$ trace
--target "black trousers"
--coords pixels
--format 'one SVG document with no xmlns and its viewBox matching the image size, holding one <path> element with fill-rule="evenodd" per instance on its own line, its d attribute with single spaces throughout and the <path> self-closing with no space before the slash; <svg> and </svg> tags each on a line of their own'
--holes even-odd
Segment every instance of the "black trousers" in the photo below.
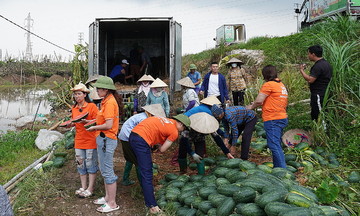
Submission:
<svg viewBox="0 0 360 216">
<path fill-rule="evenodd" d="M 255 126 L 257 122 L 257 118 L 255 115 L 255 118 L 245 124 L 238 125 L 238 129 L 239 135 L 242 133 L 241 152 L 240 158 L 244 160 L 247 160 L 249 157 L 249 150 L 252 136 Z M 229 143 L 232 143 L 232 141 L 230 138 Z"/>
<path fill-rule="evenodd" d="M 190 130 L 189 135 L 188 137 L 182 136 L 181 137 L 179 143 L 179 153 L 178 158 L 180 159 L 184 159 L 186 158 L 186 154 L 189 153 L 189 146 L 191 149 L 191 145 L 193 142 L 195 149 L 195 153 L 202 157 L 204 156 L 205 152 L 205 134 L 202 134 L 197 132 L 193 130 Z"/>
<path fill-rule="evenodd" d="M 244 101 L 245 89 L 244 90 L 238 91 L 232 91 L 233 100 L 234 104 L 234 106 L 236 106 L 240 105 L 240 106 L 244 105 Z"/>
<path fill-rule="evenodd" d="M 317 120 L 320 112 L 321 111 L 323 102 L 324 96 L 319 95 L 321 94 L 312 93 L 311 96 L 311 100 L 310 104 L 311 108 L 311 119 L 313 120 Z"/>
</svg>

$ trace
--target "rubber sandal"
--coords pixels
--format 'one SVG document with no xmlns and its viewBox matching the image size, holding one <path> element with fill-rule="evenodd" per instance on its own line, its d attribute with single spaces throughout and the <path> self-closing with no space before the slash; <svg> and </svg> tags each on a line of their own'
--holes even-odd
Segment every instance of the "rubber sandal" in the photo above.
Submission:
<svg viewBox="0 0 360 216">
<path fill-rule="evenodd" d="M 74 192 L 76 193 L 74 194 L 78 195 L 86 190 L 84 188 L 80 188 Z"/>
<path fill-rule="evenodd" d="M 106 203 L 104 204 L 100 207 L 96 209 L 98 212 L 107 213 L 114 211 L 119 210 L 119 205 L 118 205 L 114 208 L 112 208 Z"/>
<path fill-rule="evenodd" d="M 79 198 L 85 198 L 89 197 L 93 195 L 92 192 L 88 191 L 90 190 L 86 190 L 84 191 L 79 194 L 78 193 Z"/>
<path fill-rule="evenodd" d="M 106 201 L 104 197 L 100 197 L 102 198 L 99 198 L 93 201 L 93 203 L 98 205 L 102 205 L 106 204 Z"/>
</svg>

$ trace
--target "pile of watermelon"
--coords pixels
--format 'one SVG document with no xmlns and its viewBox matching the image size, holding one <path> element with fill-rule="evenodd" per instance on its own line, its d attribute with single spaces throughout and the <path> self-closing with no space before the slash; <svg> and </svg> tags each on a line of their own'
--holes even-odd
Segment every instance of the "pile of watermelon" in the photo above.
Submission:
<svg viewBox="0 0 360 216">
<path fill-rule="evenodd" d="M 165 179 L 160 182 L 164 185 L 156 192 L 156 198 L 159 206 L 166 212 L 171 214 L 191 216 L 191 215 L 202 216 L 200 215 L 233 216 L 239 215 L 246 216 L 295 216 L 299 215 L 303 216 L 307 215 L 311 216 L 332 215 L 350 215 L 346 210 L 338 206 L 328 206 L 320 204 L 316 195 L 312 189 L 300 185 L 295 180 L 294 170 L 279 168 L 271 168 L 271 163 L 257 165 L 252 162 L 242 160 L 237 158 L 228 160 L 224 156 L 220 156 L 214 159 L 210 159 L 212 164 L 208 163 L 211 167 L 210 173 L 206 176 L 196 175 L 189 176 L 185 175 L 178 175 L 170 173 L 165 175 Z"/>
<path fill-rule="evenodd" d="M 134 110 L 134 103 L 132 102 L 126 102 L 125 104 L 124 102 L 124 107 L 123 111 L 124 115 L 122 115 L 122 122 L 124 122 L 129 118 L 131 117 Z"/>
</svg>

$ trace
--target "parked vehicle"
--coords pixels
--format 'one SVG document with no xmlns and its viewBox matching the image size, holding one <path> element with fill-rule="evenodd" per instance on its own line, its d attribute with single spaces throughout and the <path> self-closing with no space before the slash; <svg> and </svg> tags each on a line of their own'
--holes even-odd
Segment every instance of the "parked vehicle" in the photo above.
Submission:
<svg viewBox="0 0 360 216">
<path fill-rule="evenodd" d="M 245 42 L 246 39 L 245 26 L 244 24 L 227 24 L 219 27 L 216 31 L 216 38 L 213 39 L 216 41 L 216 46 L 218 46 L 223 43 L 226 45 L 230 45 L 236 43 Z"/>
</svg>

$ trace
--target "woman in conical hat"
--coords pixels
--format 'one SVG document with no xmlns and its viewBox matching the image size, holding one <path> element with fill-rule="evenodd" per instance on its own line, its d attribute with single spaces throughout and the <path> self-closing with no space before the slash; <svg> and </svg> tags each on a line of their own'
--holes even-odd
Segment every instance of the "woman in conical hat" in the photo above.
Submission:
<svg viewBox="0 0 360 216">
<path fill-rule="evenodd" d="M 138 89 L 135 90 L 134 101 L 134 108 L 133 113 L 136 114 L 144 111 L 142 107 L 146 105 L 146 101 L 148 94 L 150 90 L 150 86 L 153 81 L 154 81 L 154 78 L 149 75 L 144 74 L 137 82 L 139 85 Z"/>
<path fill-rule="evenodd" d="M 187 111 L 194 107 L 198 106 L 200 104 L 198 96 L 194 89 L 195 87 L 195 86 L 189 77 L 185 77 L 185 78 L 178 80 L 177 83 L 181 85 L 184 92 L 183 97 L 183 108 Z"/>
<path fill-rule="evenodd" d="M 228 75 L 229 79 L 229 87 L 232 92 L 234 106 L 243 105 L 244 105 L 244 97 L 246 86 L 246 74 L 244 68 L 240 68 L 243 63 L 242 61 L 236 58 L 232 58 L 227 62 L 227 66 L 229 67 Z"/>
<path fill-rule="evenodd" d="M 170 106 L 167 91 L 166 93 L 165 89 L 168 85 L 160 79 L 158 77 L 150 86 L 151 90 L 149 91 L 146 103 L 146 105 L 156 104 L 160 104 L 163 108 L 165 111 L 167 117 L 169 116 L 170 112 Z"/>
</svg>

